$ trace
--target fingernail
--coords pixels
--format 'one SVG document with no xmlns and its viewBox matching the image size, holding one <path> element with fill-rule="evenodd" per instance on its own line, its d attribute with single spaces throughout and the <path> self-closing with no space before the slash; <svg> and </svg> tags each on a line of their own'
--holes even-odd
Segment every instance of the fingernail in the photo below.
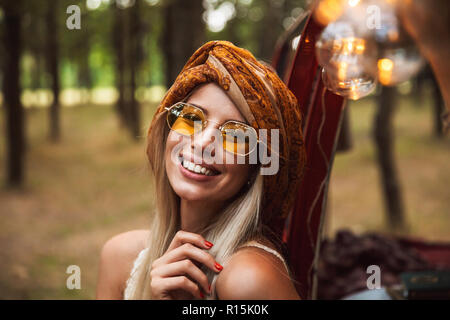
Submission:
<svg viewBox="0 0 450 320">
<path fill-rule="evenodd" d="M 220 272 L 223 268 L 224 267 L 219 264 L 219 263 L 216 262 L 215 264 L 215 268 L 219 270 Z"/>
<path fill-rule="evenodd" d="M 203 300 L 204 297 L 204 294 L 200 291 L 200 296 Z"/>
<path fill-rule="evenodd" d="M 204 242 L 207 247 L 210 248 L 214 245 L 210 242 L 205 240 L 205 242 Z"/>
<path fill-rule="evenodd" d="M 211 293 L 211 284 L 209 284 L 209 293 Z"/>
</svg>

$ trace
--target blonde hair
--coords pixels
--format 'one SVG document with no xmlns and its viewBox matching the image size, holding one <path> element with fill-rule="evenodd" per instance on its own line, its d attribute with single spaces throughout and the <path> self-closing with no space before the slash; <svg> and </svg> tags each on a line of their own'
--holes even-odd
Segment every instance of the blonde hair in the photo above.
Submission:
<svg viewBox="0 0 450 320">
<path fill-rule="evenodd" d="M 136 280 L 134 290 L 130 295 L 130 299 L 152 299 L 150 286 L 151 280 L 150 272 L 153 262 L 164 254 L 176 233 L 180 223 L 179 212 L 179 198 L 171 186 L 167 176 L 164 159 L 166 142 L 169 132 L 165 117 L 167 113 L 163 112 L 156 115 L 152 126 L 152 130 L 147 139 L 147 153 L 152 173 L 154 177 L 155 191 L 155 210 L 151 220 L 149 236 L 143 264 L 138 265 L 133 276 Z M 215 245 L 208 251 L 222 265 L 240 246 L 249 241 L 262 238 L 262 228 L 260 216 L 263 191 L 263 177 L 259 172 L 259 168 L 252 176 L 249 187 L 244 186 L 231 200 L 229 204 L 220 212 L 216 215 L 206 228 L 200 233 Z M 214 272 L 203 266 L 202 268 L 211 283 Z"/>
</svg>

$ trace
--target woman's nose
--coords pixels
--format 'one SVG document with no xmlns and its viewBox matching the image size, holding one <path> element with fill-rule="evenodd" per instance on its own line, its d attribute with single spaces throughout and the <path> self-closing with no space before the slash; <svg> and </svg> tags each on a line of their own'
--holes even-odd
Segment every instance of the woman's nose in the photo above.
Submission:
<svg viewBox="0 0 450 320">
<path fill-rule="evenodd" d="M 220 130 L 216 128 L 215 123 L 211 122 L 207 122 L 205 126 L 202 128 L 195 134 L 191 138 L 191 148 L 197 149 L 196 152 L 201 152 L 202 154 L 207 153 L 214 157 L 216 149 L 220 140 Z"/>
</svg>

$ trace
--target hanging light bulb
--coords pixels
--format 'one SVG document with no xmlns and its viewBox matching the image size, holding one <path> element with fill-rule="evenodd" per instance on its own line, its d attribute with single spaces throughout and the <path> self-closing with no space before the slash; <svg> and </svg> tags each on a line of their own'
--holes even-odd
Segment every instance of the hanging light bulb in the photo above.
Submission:
<svg viewBox="0 0 450 320">
<path fill-rule="evenodd" d="M 344 10 L 345 8 L 345 0 L 321 0 L 317 2 L 317 6 L 314 11 L 314 17 L 317 22 L 322 25 L 326 25 L 337 20 Z"/>
<path fill-rule="evenodd" d="M 357 99 L 366 95 L 374 90 L 377 80 L 384 85 L 394 85 L 406 81 L 417 73 L 424 64 L 417 48 L 412 40 L 402 27 L 396 13 L 397 0 L 321 0 L 316 11 L 322 10 L 321 15 L 331 21 L 324 30 L 316 44 L 316 51 L 318 62 L 323 68 L 322 78 L 328 89 L 340 95 L 353 99 Z M 314 15 L 318 20 L 319 15 Z"/>
<path fill-rule="evenodd" d="M 392 0 L 362 0 L 361 5 L 366 12 L 372 12 L 373 17 L 372 21 L 358 26 L 357 33 L 366 39 L 367 51 L 364 55 L 363 63 L 366 70 L 373 76 L 378 77 L 379 82 L 384 85 L 395 85 L 409 79 L 417 73 L 425 63 L 419 52 L 417 47 L 402 26 L 396 12 L 396 1 Z M 369 10 L 376 7 L 376 10 Z"/>
<path fill-rule="evenodd" d="M 424 64 L 424 61 L 416 47 L 408 45 L 406 46 L 401 46 L 394 43 L 384 44 L 380 44 L 376 43 L 375 46 L 376 49 L 370 50 L 371 53 L 364 57 L 364 64 L 369 73 L 378 77 L 380 83 L 387 86 L 396 85 L 409 79 L 419 72 Z M 374 47 L 373 45 L 369 44 L 370 49 Z"/>
<path fill-rule="evenodd" d="M 363 66 L 362 58 L 366 50 L 365 39 L 356 37 L 354 27 L 349 21 L 337 21 L 330 24 L 325 28 L 316 44 L 316 53 L 319 63 L 323 68 L 322 75 L 322 79 L 327 89 L 337 94 L 353 100 L 356 100 L 369 94 L 375 89 L 376 85 L 375 77 L 367 73 Z"/>
<path fill-rule="evenodd" d="M 336 94 L 352 100 L 357 100 L 368 95 L 373 92 L 376 87 L 376 80 L 371 77 L 363 77 L 347 78 L 341 79 L 333 74 L 328 72 L 323 67 L 322 72 L 322 79 L 325 87 L 329 90 Z"/>
</svg>

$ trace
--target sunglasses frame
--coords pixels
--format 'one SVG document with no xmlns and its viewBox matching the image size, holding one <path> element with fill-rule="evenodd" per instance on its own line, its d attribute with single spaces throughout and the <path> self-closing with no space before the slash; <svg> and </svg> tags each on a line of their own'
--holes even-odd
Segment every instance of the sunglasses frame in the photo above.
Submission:
<svg viewBox="0 0 450 320">
<path fill-rule="evenodd" d="M 169 129 L 174 131 L 182 135 L 187 136 L 191 136 L 195 134 L 189 135 L 185 135 L 176 131 L 172 129 L 169 123 L 169 112 L 175 107 L 181 104 L 183 104 L 196 109 L 202 114 L 204 120 L 202 120 L 202 129 L 206 128 L 206 122 L 212 122 L 220 125 L 218 128 L 221 132 L 223 134 L 222 130 L 224 126 L 228 123 L 237 123 L 246 126 L 254 132 L 256 139 L 256 143 L 253 148 L 253 149 L 246 153 L 245 154 L 235 153 L 228 150 L 224 147 L 223 148 L 225 151 L 235 155 L 242 156 L 246 156 L 253 152 L 257 147 L 258 143 L 262 142 L 258 138 L 257 132 L 255 128 L 246 123 L 236 120 L 228 120 L 222 124 L 209 120 L 207 120 L 205 115 L 202 109 L 192 104 L 185 102 L 181 101 L 176 103 L 169 107 L 165 107 L 165 109 L 168 113 L 166 117 L 166 121 Z"/>
</svg>

